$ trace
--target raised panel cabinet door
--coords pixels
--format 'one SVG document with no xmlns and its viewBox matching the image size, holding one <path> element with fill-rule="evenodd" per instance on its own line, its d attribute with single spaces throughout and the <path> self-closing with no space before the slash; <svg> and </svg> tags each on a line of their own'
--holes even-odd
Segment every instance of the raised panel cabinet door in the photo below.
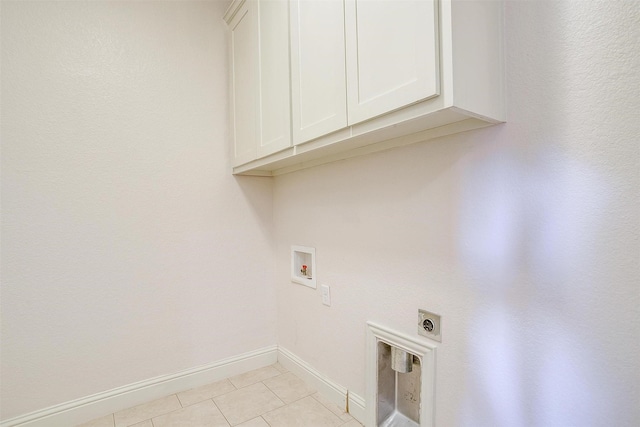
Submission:
<svg viewBox="0 0 640 427">
<path fill-rule="evenodd" d="M 259 4 L 260 70 L 260 137 L 257 152 L 258 159 L 291 146 L 291 124 L 289 54 L 289 7 L 287 2 L 282 0 L 261 0 Z"/>
<path fill-rule="evenodd" d="M 400 1 L 378 0 L 346 0 L 345 9 L 348 103 L 349 126 L 439 94 L 439 73 L 436 0 L 404 0 Z"/>
<path fill-rule="evenodd" d="M 345 57 L 344 22 L 344 0 L 293 0 L 290 2 L 292 111 L 294 144 L 299 144 L 347 127 Z"/>
<path fill-rule="evenodd" d="M 232 88 L 231 101 L 233 152 L 233 165 L 238 166 L 256 159 L 259 125 L 257 104 L 259 93 L 258 52 L 259 54 L 257 3 L 253 1 L 247 1 L 242 5 L 233 18 L 230 24 L 230 66 L 231 70 L 230 75 Z"/>
</svg>

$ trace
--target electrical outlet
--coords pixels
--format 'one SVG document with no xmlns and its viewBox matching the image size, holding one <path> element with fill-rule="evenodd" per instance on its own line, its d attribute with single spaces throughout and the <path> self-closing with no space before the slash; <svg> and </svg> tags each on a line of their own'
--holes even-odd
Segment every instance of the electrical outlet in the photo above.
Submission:
<svg viewBox="0 0 640 427">
<path fill-rule="evenodd" d="M 322 286 L 321 284 L 322 299 L 322 303 L 327 306 L 331 306 L 330 287 L 327 285 L 323 284 Z"/>
<path fill-rule="evenodd" d="M 442 341 L 441 330 L 441 319 L 440 315 L 426 311 L 426 310 L 418 309 L 418 333 L 423 336 L 427 337 L 440 342 Z"/>
</svg>

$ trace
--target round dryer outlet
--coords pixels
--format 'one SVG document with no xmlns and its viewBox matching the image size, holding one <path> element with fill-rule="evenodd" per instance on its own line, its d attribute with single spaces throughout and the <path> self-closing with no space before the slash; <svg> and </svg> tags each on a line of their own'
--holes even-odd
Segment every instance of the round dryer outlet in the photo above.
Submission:
<svg viewBox="0 0 640 427">
<path fill-rule="evenodd" d="M 441 319 L 440 315 L 426 311 L 426 310 L 419 309 L 418 318 L 418 333 L 421 335 L 435 340 L 441 342 Z"/>
</svg>

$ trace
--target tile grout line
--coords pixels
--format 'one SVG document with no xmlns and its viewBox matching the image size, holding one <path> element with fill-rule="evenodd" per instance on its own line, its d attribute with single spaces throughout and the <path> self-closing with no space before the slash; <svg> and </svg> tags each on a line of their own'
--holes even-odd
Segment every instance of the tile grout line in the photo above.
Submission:
<svg viewBox="0 0 640 427">
<path fill-rule="evenodd" d="M 284 405 L 265 412 L 259 415 L 266 422 L 270 425 L 266 419 L 264 419 L 263 415 L 264 415 L 277 410 L 285 407 L 289 405 L 289 403 L 285 403 L 278 395 L 265 384 L 264 385 L 264 380 L 260 382 Z M 276 377 L 271 377 L 274 378 Z"/>
<path fill-rule="evenodd" d="M 177 400 L 181 407 L 179 409 L 175 409 L 167 412 L 163 412 L 159 414 L 155 415 L 155 417 L 157 417 L 168 414 L 175 411 L 183 409 L 182 404 L 176 393 L 157 399 L 138 405 L 137 406 L 145 405 L 145 404 L 153 402 L 157 400 L 166 399 L 172 396 L 175 396 Z M 151 418 L 145 419 L 141 421 L 139 421 L 133 424 L 129 424 L 127 427 L 135 426 L 137 424 L 142 423 L 146 421 L 150 421 L 153 424 L 152 416 Z M 134 407 L 125 409 L 123 411 L 137 407 L 135 405 Z M 115 412 L 114 415 L 114 427 L 115 425 Z"/>
<path fill-rule="evenodd" d="M 318 392 L 316 391 L 315 391 L 311 394 L 306 395 L 298 398 L 290 402 L 284 402 L 284 400 L 278 396 L 276 392 L 269 387 L 268 385 L 263 383 L 275 396 L 279 398 L 284 404 L 284 406 L 297 402 L 305 398 L 312 396 L 312 394 Z"/>
<path fill-rule="evenodd" d="M 339 418 L 341 419 L 341 415 L 336 414 L 326 405 L 318 399 L 314 397 L 314 396 L 312 393 L 311 397 L 316 401 L 319 403 L 328 410 Z M 350 412 L 343 411 L 343 413 L 342 415 L 346 414 L 350 416 L 352 420 L 353 419 L 356 419 L 348 413 Z M 342 424 L 345 424 L 351 421 L 351 420 L 347 421 Z M 318 394 L 318 392 L 314 393 L 314 394 Z"/>
<path fill-rule="evenodd" d="M 167 396 L 168 397 L 175 396 L 180 406 L 180 408 L 165 412 L 155 415 L 158 417 L 173 413 L 200 403 L 210 400 L 222 416 L 229 426 L 232 426 L 231 422 L 218 406 L 214 399 L 217 397 L 221 397 L 235 392 L 261 383 L 282 405 L 278 407 L 257 415 L 254 419 L 260 417 L 268 426 L 272 426 L 263 416 L 289 406 L 309 397 L 316 403 L 319 403 L 321 407 L 330 412 L 334 416 L 342 422 L 336 426 L 342 426 L 347 424 L 355 419 L 347 412 L 338 415 L 328 406 L 320 400 L 319 392 L 314 388 L 309 388 L 307 383 L 302 379 L 289 370 L 283 371 L 272 365 L 278 372 L 278 374 L 238 388 L 230 379 L 234 377 L 228 377 L 217 382 L 226 381 L 234 389 L 225 393 L 216 395 L 197 402 L 193 402 L 189 405 L 185 406 L 178 394 L 197 389 L 197 387 Z M 314 390 L 310 393 L 299 397 L 289 402 L 285 402 L 275 391 L 268 386 L 267 381 L 283 376 L 286 374 L 291 374 L 296 378 L 302 381 L 308 389 Z M 128 426 L 130 427 L 139 423 L 143 423 L 150 420 L 151 427 L 155 427 L 153 417 Z M 110 414 L 113 427 L 116 427 L 115 416 L 115 412 Z M 345 414 L 350 417 L 347 421 L 342 418 Z M 250 419 L 238 424 L 250 421 Z"/>
<path fill-rule="evenodd" d="M 329 407 L 322 402 L 311 395 L 312 399 L 318 403 L 327 410 L 340 420 L 343 421 L 340 415 L 335 414 Z M 347 420 L 349 421 L 346 421 L 339 425 L 343 425 L 352 420 Z M 348 414 L 348 412 L 343 412 L 346 414 Z"/>
<path fill-rule="evenodd" d="M 342 423 L 336 426 L 340 427 L 356 419 L 351 416 L 351 419 L 346 421 L 342 420 L 341 418 L 325 405 L 317 399 L 313 397 L 313 393 L 302 397 L 284 405 L 278 408 L 273 409 L 262 414 L 260 416 L 270 427 L 271 425 L 264 417 L 264 415 L 268 414 L 281 409 L 292 404 L 300 401 L 309 397 L 314 401 L 319 404 L 328 411 L 334 416 L 342 422 Z M 346 411 L 345 414 L 349 414 Z"/>
<path fill-rule="evenodd" d="M 284 374 L 286 374 L 281 372 L 277 375 L 261 380 L 259 380 L 253 383 L 245 385 L 246 386 L 241 387 L 237 387 L 233 382 L 229 380 L 236 389 L 237 390 L 243 389 L 245 388 L 270 379 L 278 377 Z"/>
<path fill-rule="evenodd" d="M 212 401 L 214 405 L 214 407 L 216 407 L 225 420 L 230 427 L 231 425 L 231 424 L 229 420 L 228 420 L 226 416 L 222 411 L 217 405 L 215 402 L 213 397 L 209 399 L 207 399 Z"/>
<path fill-rule="evenodd" d="M 278 409 L 283 407 L 287 405 L 284 401 L 271 390 L 262 380 L 245 386 L 241 388 L 236 388 L 236 390 L 215 397 L 220 397 L 234 392 L 240 390 L 259 384 L 262 384 L 268 391 L 272 393 L 279 402 L 283 405 L 273 410 Z M 254 417 L 237 424 L 236 425 L 242 424 L 251 420 L 258 417 L 263 418 L 261 416 L 271 411 L 266 411 L 268 412 L 261 413 Z M 227 418 L 222 411 L 217 405 L 214 400 L 214 403 L 230 426 L 234 426 Z M 278 375 L 269 378 L 274 378 L 280 375 Z M 264 421 L 268 423 L 263 417 Z M 213 398 L 210 399 L 213 400 Z"/>
<path fill-rule="evenodd" d="M 208 384 L 204 384 L 203 386 L 196 387 L 178 392 L 176 395 L 182 407 L 185 408 L 193 405 L 199 403 L 203 402 L 210 399 L 212 400 L 217 397 L 223 396 L 238 390 L 238 388 L 227 378 L 225 378 L 220 380 L 213 383 Z M 213 384 L 219 383 L 224 381 L 228 382 L 234 389 L 226 393 L 219 394 L 197 401 L 193 402 L 185 406 L 178 395 L 187 392 Z"/>
<path fill-rule="evenodd" d="M 328 410 L 342 421 L 341 415 L 348 414 L 351 418 L 351 419 L 342 423 L 341 425 L 345 424 L 349 422 L 354 419 L 349 413 L 345 411 L 340 415 L 336 414 L 326 405 L 318 399 L 315 398 L 314 395 L 319 393 L 318 390 L 312 389 L 315 391 L 310 394 L 301 397 L 285 404 L 285 406 L 299 401 L 307 397 L 311 397 L 322 406 Z M 287 373 L 291 373 L 295 377 L 303 381 L 304 385 L 309 385 L 305 381 L 290 371 L 281 372 L 281 374 L 264 380 L 261 382 L 278 397 L 275 391 L 270 388 L 265 382 L 270 379 L 283 375 Z M 267 412 L 271 412 L 276 409 Z"/>
<path fill-rule="evenodd" d="M 179 393 L 176 393 L 176 397 L 177 397 L 180 404 L 183 409 L 185 407 L 180 398 L 178 394 Z"/>
</svg>

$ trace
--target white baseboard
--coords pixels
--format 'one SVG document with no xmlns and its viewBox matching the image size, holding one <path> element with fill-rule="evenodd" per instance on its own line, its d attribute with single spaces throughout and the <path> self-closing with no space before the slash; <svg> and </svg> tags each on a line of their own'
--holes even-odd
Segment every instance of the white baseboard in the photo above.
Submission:
<svg viewBox="0 0 640 427">
<path fill-rule="evenodd" d="M 142 381 L 61 404 L 9 419 L 0 422 L 0 427 L 67 427 L 74 426 L 96 418 L 179 392 L 217 381 L 279 362 L 290 371 L 318 390 L 321 395 L 342 408 L 347 408 L 347 398 L 349 412 L 358 422 L 365 423 L 365 400 L 325 376 L 285 348 L 274 345 L 191 369 Z"/>
<path fill-rule="evenodd" d="M 366 425 L 366 407 L 364 398 L 356 394 L 349 392 L 349 413 L 357 420 L 364 425 Z"/>
<path fill-rule="evenodd" d="M 275 363 L 278 359 L 278 347 L 274 345 L 173 374 L 161 376 L 85 397 L 16 417 L 0 422 L 0 427 L 67 427 L 74 426 L 96 418 L 153 400 L 196 387 L 207 384 Z"/>
<path fill-rule="evenodd" d="M 281 346 L 278 349 L 278 362 L 287 369 L 316 389 L 321 395 L 342 408 L 347 408 L 347 397 L 349 402 L 348 409 L 350 414 L 359 422 L 364 423 L 365 417 L 365 400 L 361 397 L 348 391 L 346 388 L 334 382 L 316 370 L 297 356 Z"/>
</svg>

